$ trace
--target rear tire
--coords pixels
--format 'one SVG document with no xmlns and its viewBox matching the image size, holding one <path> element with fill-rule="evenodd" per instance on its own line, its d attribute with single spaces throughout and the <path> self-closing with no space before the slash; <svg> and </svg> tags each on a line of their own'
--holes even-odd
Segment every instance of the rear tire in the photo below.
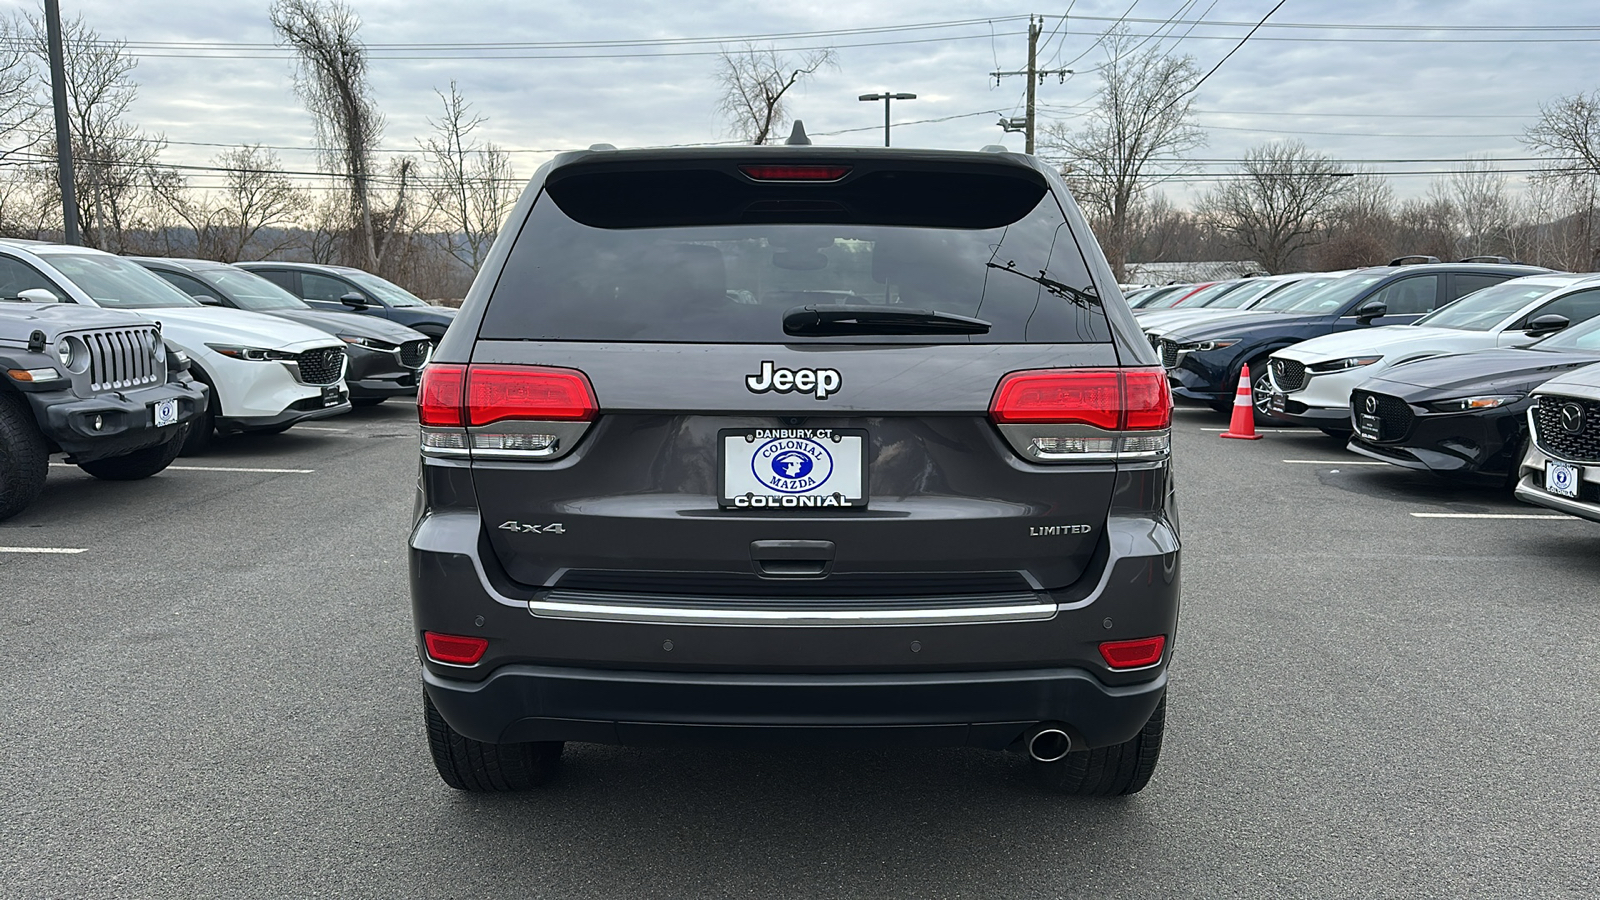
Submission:
<svg viewBox="0 0 1600 900">
<path fill-rule="evenodd" d="M 166 468 L 175 460 L 186 444 L 186 436 L 179 436 L 159 445 L 143 449 L 126 454 L 78 464 L 81 470 L 99 479 L 115 481 L 132 481 L 150 477 Z"/>
<path fill-rule="evenodd" d="M 473 740 L 458 733 L 445 721 L 425 693 L 425 717 L 431 755 L 439 775 L 447 785 L 458 790 L 477 792 L 502 792 L 530 790 L 548 783 L 556 776 L 563 747 L 563 742 L 535 742 L 492 744 Z"/>
<path fill-rule="evenodd" d="M 1091 750 L 1070 752 L 1062 760 L 1051 763 L 1033 763 L 1042 783 L 1056 791 L 1081 796 L 1118 796 L 1136 794 L 1147 785 L 1158 763 L 1164 728 L 1166 698 L 1165 694 L 1138 735 L 1125 743 Z"/>
<path fill-rule="evenodd" d="M 0 392 L 0 521 L 21 512 L 42 493 L 48 473 L 49 448 L 25 400 L 11 392 Z"/>
</svg>

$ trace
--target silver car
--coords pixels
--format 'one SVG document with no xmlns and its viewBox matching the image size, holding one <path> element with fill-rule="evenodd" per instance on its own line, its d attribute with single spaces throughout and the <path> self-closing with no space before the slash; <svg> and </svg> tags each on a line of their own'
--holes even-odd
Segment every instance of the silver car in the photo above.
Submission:
<svg viewBox="0 0 1600 900">
<path fill-rule="evenodd" d="M 1591 365 L 1548 381 L 1533 392 L 1537 400 L 1528 412 L 1531 440 L 1520 466 L 1515 495 L 1523 501 L 1600 522 L 1600 365 Z"/>
</svg>

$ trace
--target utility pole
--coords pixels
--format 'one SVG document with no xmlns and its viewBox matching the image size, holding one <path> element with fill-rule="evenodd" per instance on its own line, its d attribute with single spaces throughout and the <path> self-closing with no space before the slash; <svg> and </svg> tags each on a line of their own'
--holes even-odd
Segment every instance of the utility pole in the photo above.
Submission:
<svg viewBox="0 0 1600 900">
<path fill-rule="evenodd" d="M 60 21 L 59 0 L 45 0 L 44 4 L 58 156 L 58 174 L 63 207 L 64 242 L 73 246 L 80 243 L 76 204 L 72 149 L 67 108 L 63 39 Z"/>
<path fill-rule="evenodd" d="M 917 95 L 913 93 L 894 93 L 884 92 L 875 94 L 863 94 L 858 97 L 858 101 L 871 102 L 882 100 L 884 104 L 884 133 L 885 147 L 890 147 L 890 113 L 892 100 L 912 100 L 917 99 Z"/>
<path fill-rule="evenodd" d="M 1028 56 L 1026 69 L 1018 71 L 996 71 L 991 73 L 997 84 L 1006 76 L 1025 76 L 1027 81 L 1025 117 L 1001 118 L 997 124 L 1007 133 L 1022 131 L 1025 136 L 1025 152 L 1032 155 L 1035 150 L 1036 120 L 1035 102 L 1037 85 L 1048 75 L 1056 75 L 1063 83 L 1067 75 L 1073 74 L 1073 70 L 1064 68 L 1040 71 L 1037 66 L 1038 40 L 1042 32 L 1043 18 L 1030 15 L 1028 35 Z"/>
</svg>

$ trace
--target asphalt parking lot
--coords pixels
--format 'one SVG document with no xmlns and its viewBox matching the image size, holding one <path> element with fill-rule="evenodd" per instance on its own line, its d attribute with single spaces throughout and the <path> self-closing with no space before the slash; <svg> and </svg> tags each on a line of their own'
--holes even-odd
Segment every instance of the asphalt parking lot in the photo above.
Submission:
<svg viewBox="0 0 1600 900">
<path fill-rule="evenodd" d="M 1175 418 L 1186 585 L 1162 765 L 1144 793 L 1119 801 L 1064 799 L 1040 791 L 1024 758 L 980 752 L 677 752 L 570 745 L 560 782 L 531 796 L 469 796 L 446 789 L 428 762 L 410 628 L 404 551 L 416 454 L 412 407 L 396 402 L 270 437 L 236 439 L 144 482 L 105 483 L 57 466 L 40 501 L 0 527 L 5 703 L 0 895 L 20 897 L 1424 897 L 1591 897 L 1600 895 L 1600 663 L 1600 526 L 1354 457 L 1319 432 L 1273 432 L 1257 443 L 1217 440 L 1227 421 L 1205 409 L 1180 408 Z"/>
</svg>

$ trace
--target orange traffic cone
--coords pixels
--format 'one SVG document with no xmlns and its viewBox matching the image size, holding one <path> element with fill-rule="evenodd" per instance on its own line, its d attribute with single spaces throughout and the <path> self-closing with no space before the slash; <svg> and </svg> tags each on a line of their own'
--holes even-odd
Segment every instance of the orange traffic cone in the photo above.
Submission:
<svg viewBox="0 0 1600 900">
<path fill-rule="evenodd" d="M 1262 436 L 1255 433 L 1253 400 L 1248 365 L 1242 367 L 1233 408 L 1229 430 L 1221 434 L 1221 438 L 1259 440 Z"/>
</svg>

